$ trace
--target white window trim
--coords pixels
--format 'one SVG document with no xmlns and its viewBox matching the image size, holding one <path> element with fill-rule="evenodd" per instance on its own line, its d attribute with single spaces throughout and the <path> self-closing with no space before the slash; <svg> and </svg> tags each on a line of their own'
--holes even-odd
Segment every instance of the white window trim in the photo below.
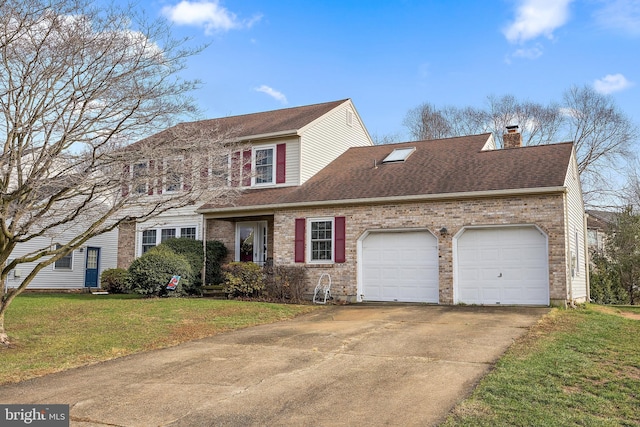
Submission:
<svg viewBox="0 0 640 427">
<path fill-rule="evenodd" d="M 318 217 L 316 218 L 307 218 L 306 229 L 306 244 L 307 252 L 305 257 L 307 263 L 312 264 L 335 264 L 335 217 Z M 312 249 L 312 238 L 311 240 L 312 226 L 311 228 L 313 222 L 331 222 L 331 259 L 313 260 L 312 257 L 313 250 Z"/>
<path fill-rule="evenodd" d="M 75 251 L 74 249 L 71 253 L 66 255 L 71 257 L 70 267 L 68 268 L 56 268 L 56 262 L 52 262 L 53 269 L 54 271 L 58 271 L 67 272 L 74 271 Z M 53 249 L 55 250 L 58 248 L 54 244 Z"/>
<path fill-rule="evenodd" d="M 140 257 L 143 253 L 143 233 L 146 231 L 156 230 L 156 240 L 155 247 L 161 244 L 162 229 L 175 229 L 176 233 L 175 237 L 180 239 L 181 235 L 182 228 L 195 228 L 195 240 L 201 239 L 200 228 L 195 224 L 167 224 L 163 225 L 160 225 L 137 230 L 137 238 L 136 257 Z"/>
<path fill-rule="evenodd" d="M 169 165 L 170 162 L 175 162 L 181 166 L 185 165 L 183 156 L 178 156 L 176 157 L 170 157 L 163 160 L 163 164 L 162 183 L 163 194 L 175 194 L 183 191 L 184 186 L 184 182 L 186 170 L 182 170 L 180 177 L 180 182 L 177 190 L 169 190 L 168 187 Z"/>
<path fill-rule="evenodd" d="M 251 169 L 252 173 L 251 180 L 251 186 L 254 187 L 272 186 L 276 184 L 277 153 L 276 145 L 263 145 L 261 146 L 256 146 L 252 147 L 252 162 Z M 267 183 L 257 183 L 256 180 L 257 177 L 256 152 L 262 150 L 268 150 L 272 150 L 272 172 L 271 181 Z"/>
</svg>

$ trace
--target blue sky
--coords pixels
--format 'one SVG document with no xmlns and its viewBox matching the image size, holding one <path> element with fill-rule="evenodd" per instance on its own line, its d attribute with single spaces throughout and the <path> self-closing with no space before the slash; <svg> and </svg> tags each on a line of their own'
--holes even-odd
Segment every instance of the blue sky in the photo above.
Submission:
<svg viewBox="0 0 640 427">
<path fill-rule="evenodd" d="M 564 91 L 573 85 L 592 85 L 600 92 L 610 94 L 633 121 L 640 124 L 640 0 L 573 0 L 400 1 L 188 0 L 142 0 L 139 4 L 148 14 L 172 21 L 174 36 L 191 36 L 193 44 L 210 43 L 206 51 L 189 60 L 184 77 L 201 79 L 204 85 L 195 95 L 206 119 L 351 98 L 369 131 L 375 138 L 395 134 L 397 140 L 410 139 L 402 121 L 408 110 L 424 102 L 442 106 L 482 106 L 489 95 L 513 95 L 520 99 L 547 103 L 552 100 L 560 101 Z"/>
</svg>

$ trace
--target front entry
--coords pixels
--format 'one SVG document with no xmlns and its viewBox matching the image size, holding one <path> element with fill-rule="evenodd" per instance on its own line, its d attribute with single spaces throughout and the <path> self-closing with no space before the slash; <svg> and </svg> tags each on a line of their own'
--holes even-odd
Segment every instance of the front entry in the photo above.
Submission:
<svg viewBox="0 0 640 427">
<path fill-rule="evenodd" d="M 236 224 L 236 237 L 235 260 L 242 262 L 252 262 L 263 265 L 267 257 L 267 225 L 266 221 L 258 221 L 256 222 L 241 222 Z"/>
<path fill-rule="evenodd" d="M 85 276 L 85 287 L 98 287 L 99 281 L 99 274 L 100 248 L 94 247 L 88 247 L 86 255 Z"/>
</svg>

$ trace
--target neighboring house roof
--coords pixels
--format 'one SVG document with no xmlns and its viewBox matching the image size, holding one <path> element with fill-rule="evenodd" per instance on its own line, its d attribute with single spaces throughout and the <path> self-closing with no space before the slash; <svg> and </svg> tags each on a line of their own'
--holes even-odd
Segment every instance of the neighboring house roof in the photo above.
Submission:
<svg viewBox="0 0 640 427">
<path fill-rule="evenodd" d="M 585 210 L 588 215 L 587 220 L 587 228 L 592 229 L 606 230 L 611 224 L 615 222 L 615 212 L 595 210 Z"/>
<path fill-rule="evenodd" d="M 483 150 L 491 134 L 476 135 L 435 140 L 350 148 L 300 187 L 246 190 L 235 200 L 233 206 L 209 204 L 201 207 L 200 212 L 255 209 L 281 206 L 374 201 L 378 199 L 397 200 L 406 200 L 429 197 L 463 196 L 468 193 L 497 192 L 513 193 L 551 189 L 558 192 L 564 185 L 573 150 L 573 144 L 569 143 L 495 150 Z M 404 162 L 383 163 L 384 159 L 396 148 L 416 148 Z"/>
<path fill-rule="evenodd" d="M 249 139 L 259 137 L 294 134 L 325 114 L 342 104 L 350 100 L 344 99 L 336 101 L 283 109 L 248 114 L 181 123 L 133 144 L 131 147 L 141 143 L 165 142 L 173 133 L 183 128 L 191 132 L 202 130 L 209 130 L 218 131 L 222 134 L 227 132 L 231 133 L 230 137 L 237 139 Z"/>
</svg>

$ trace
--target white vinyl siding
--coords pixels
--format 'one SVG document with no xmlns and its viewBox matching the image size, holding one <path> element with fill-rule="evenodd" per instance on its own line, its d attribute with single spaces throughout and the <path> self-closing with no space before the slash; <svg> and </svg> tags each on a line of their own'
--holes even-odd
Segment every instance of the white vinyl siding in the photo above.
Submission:
<svg viewBox="0 0 640 427">
<path fill-rule="evenodd" d="M 191 206 L 173 209 L 170 214 L 166 213 L 146 222 L 136 224 L 136 231 L 135 254 L 136 258 L 143 254 L 143 246 L 152 245 L 152 241 L 144 242 L 144 231 L 155 231 L 155 246 L 167 239 L 173 237 L 185 237 L 195 239 L 201 239 L 201 226 L 202 218 L 193 212 L 197 207 Z"/>
<path fill-rule="evenodd" d="M 372 142 L 364 126 L 360 120 L 351 102 L 347 101 L 304 128 L 301 134 L 301 166 L 300 175 L 302 184 L 349 148 L 359 146 L 370 146 Z M 352 111 L 352 126 L 347 125 L 347 111 Z"/>
<path fill-rule="evenodd" d="M 567 298 L 572 298 L 581 302 L 587 299 L 587 279 L 586 275 L 588 274 L 585 236 L 584 213 L 584 207 L 581 187 L 575 162 L 575 151 L 565 179 L 565 185 L 568 190 L 565 197 L 567 205 L 565 223 L 566 243 L 567 283 L 568 293 Z M 576 265 L 572 265 L 575 261 Z"/>
<path fill-rule="evenodd" d="M 53 265 L 41 270 L 28 287 L 28 289 L 84 289 L 86 255 L 87 253 L 86 247 L 95 247 L 100 248 L 100 260 L 99 264 L 100 274 L 106 269 L 117 267 L 117 252 L 118 230 L 112 231 L 89 239 L 82 248 L 72 252 L 73 262 L 73 269 L 57 269 Z M 40 237 L 16 247 L 11 256 L 12 259 L 17 258 L 34 250 L 51 244 L 51 239 L 44 237 Z M 16 267 L 9 276 L 7 282 L 7 287 L 18 287 L 21 282 L 33 269 L 38 262 L 22 264 Z M 72 229 L 68 235 L 57 236 L 55 240 L 65 242 L 75 235 Z"/>
</svg>

